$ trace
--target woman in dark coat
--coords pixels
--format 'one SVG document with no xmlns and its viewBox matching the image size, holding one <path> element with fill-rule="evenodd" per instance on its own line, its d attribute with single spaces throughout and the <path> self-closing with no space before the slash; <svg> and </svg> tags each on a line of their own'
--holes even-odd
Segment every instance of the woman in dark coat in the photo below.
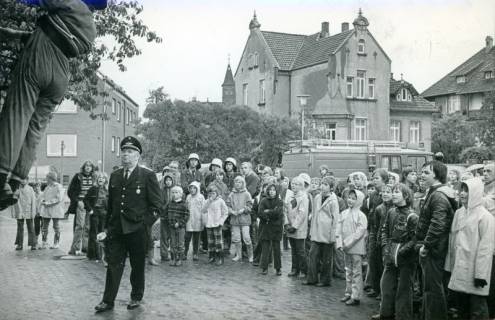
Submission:
<svg viewBox="0 0 495 320">
<path fill-rule="evenodd" d="M 284 217 L 283 216 L 283 201 L 278 197 L 277 188 L 275 184 L 270 184 L 266 190 L 266 197 L 261 199 L 258 211 L 258 216 L 260 220 L 260 240 L 262 244 L 261 264 L 262 274 L 267 274 L 268 264 L 270 259 L 270 255 L 273 251 L 274 266 L 276 270 L 276 275 L 281 276 L 281 259 L 280 242 L 282 238 Z"/>
</svg>

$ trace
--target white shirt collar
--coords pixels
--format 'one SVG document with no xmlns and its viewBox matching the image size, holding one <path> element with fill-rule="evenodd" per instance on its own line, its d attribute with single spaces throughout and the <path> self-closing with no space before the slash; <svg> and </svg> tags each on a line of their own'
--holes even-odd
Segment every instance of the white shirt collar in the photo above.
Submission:
<svg viewBox="0 0 495 320">
<path fill-rule="evenodd" d="M 124 168 L 124 173 L 123 173 L 125 177 L 125 173 L 127 169 L 129 173 L 129 177 L 130 177 L 132 173 L 137 166 L 137 162 L 136 165 L 130 168 L 125 168 L 124 166 L 123 170 Z"/>
</svg>

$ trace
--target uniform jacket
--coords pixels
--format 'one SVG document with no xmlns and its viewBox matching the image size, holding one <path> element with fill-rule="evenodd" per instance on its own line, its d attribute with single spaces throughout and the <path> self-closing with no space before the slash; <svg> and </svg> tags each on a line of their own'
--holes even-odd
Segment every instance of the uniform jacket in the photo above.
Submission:
<svg viewBox="0 0 495 320">
<path fill-rule="evenodd" d="M 335 194 L 331 192 L 322 204 L 322 195 L 320 194 L 316 195 L 313 204 L 313 211 L 310 232 L 311 241 L 329 244 L 335 242 L 337 223 L 340 215 L 339 210 L 338 200 Z"/>
<path fill-rule="evenodd" d="M 17 219 L 32 219 L 36 216 L 37 210 L 37 201 L 35 193 L 32 187 L 28 185 L 23 186 L 25 187 L 20 187 L 19 192 L 20 190 L 18 202 L 15 205 L 10 207 L 12 214 L 12 218 Z"/>
<path fill-rule="evenodd" d="M 383 257 L 386 264 L 395 264 L 396 266 L 400 266 L 406 263 L 414 263 L 417 259 L 416 251 L 414 250 L 415 244 L 415 234 L 418 218 L 413 209 L 407 206 L 401 207 L 394 207 L 389 210 L 384 220 L 383 226 L 381 229 L 381 242 L 383 249 Z"/>
<path fill-rule="evenodd" d="M 359 210 L 365 197 L 362 192 L 356 190 L 357 200 L 352 208 L 348 208 L 341 214 L 341 218 L 337 226 L 336 241 L 337 248 L 342 248 L 346 254 L 355 254 L 362 255 L 366 254 L 365 239 L 367 232 L 367 217 Z"/>
<path fill-rule="evenodd" d="M 203 206 L 205 202 L 204 196 L 199 192 L 199 182 L 192 182 L 191 185 L 195 185 L 198 189 L 198 193 L 195 195 L 188 194 L 186 200 L 186 205 L 189 211 L 189 218 L 186 225 L 186 231 L 191 232 L 198 232 L 204 230 L 204 224 L 201 211 Z"/>
<path fill-rule="evenodd" d="M 227 206 L 224 201 L 219 195 L 213 200 L 209 199 L 205 201 L 202 210 L 203 216 L 203 220 L 206 228 L 213 228 L 221 226 L 225 221 L 228 216 L 228 210 Z"/>
<path fill-rule="evenodd" d="M 279 197 L 277 193 L 273 199 L 267 196 L 262 198 L 259 204 L 258 209 L 258 216 L 260 220 L 259 230 L 260 232 L 260 240 L 264 240 L 279 241 L 282 239 L 284 218 L 283 209 L 283 202 Z"/>
<path fill-rule="evenodd" d="M 128 234 L 140 230 L 145 224 L 152 225 L 155 220 L 155 214 L 159 213 L 163 203 L 157 178 L 154 172 L 146 168 L 140 167 L 138 164 L 126 181 L 124 178 L 124 169 L 122 168 L 111 173 L 109 184 L 109 192 L 107 217 L 105 226 L 109 233 L 122 234 Z"/>
<path fill-rule="evenodd" d="M 63 206 L 64 191 L 62 186 L 56 182 L 52 185 L 48 185 L 43 192 L 41 198 L 42 201 L 45 200 L 45 205 L 42 205 L 41 210 L 41 216 L 45 218 L 57 218 L 59 219 L 64 218 L 65 214 Z"/>
<path fill-rule="evenodd" d="M 305 191 L 300 191 L 294 194 L 294 198 L 289 202 L 288 206 L 287 219 L 287 223 L 292 227 L 296 229 L 296 231 L 291 233 L 287 233 L 287 237 L 298 239 L 307 239 L 308 229 L 309 203 L 309 197 Z"/>
<path fill-rule="evenodd" d="M 165 206 L 164 213 L 168 218 L 170 228 L 174 229 L 177 222 L 178 224 L 178 228 L 185 228 L 186 224 L 189 219 L 189 211 L 184 201 L 182 199 L 179 201 L 172 200 Z"/>
<path fill-rule="evenodd" d="M 430 188 L 421 209 L 416 232 L 416 236 L 419 244 L 423 244 L 431 257 L 443 259 L 447 253 L 449 233 L 454 214 L 456 207 L 456 203 L 453 190 L 447 186 L 439 184 Z"/>
<path fill-rule="evenodd" d="M 88 212 L 93 211 L 98 201 L 102 201 L 102 206 L 104 210 L 103 210 L 98 213 L 102 214 L 100 213 L 106 214 L 106 212 L 108 205 L 108 191 L 102 186 L 92 186 L 88 191 L 83 201 L 84 202 L 85 210 Z M 99 199 L 103 192 L 104 196 L 103 199 Z"/>
<path fill-rule="evenodd" d="M 445 270 L 451 273 L 450 281 L 448 287 L 452 290 L 465 293 L 483 296 L 487 296 L 489 292 L 490 284 L 495 279 L 490 279 L 495 239 L 495 219 L 483 206 L 482 194 L 483 184 L 478 178 L 473 178 L 465 181 L 469 191 L 468 208 L 462 207 L 456 211 L 450 232 L 448 252 L 445 263 Z M 482 288 L 476 288 L 474 285 L 474 278 L 486 280 L 488 284 Z"/>
<path fill-rule="evenodd" d="M 239 190 L 235 189 L 231 192 L 226 203 L 228 207 L 228 211 L 230 216 L 230 225 L 235 226 L 251 226 L 251 217 L 250 215 L 253 203 L 250 193 L 247 191 L 245 186 L 242 186 Z"/>
</svg>

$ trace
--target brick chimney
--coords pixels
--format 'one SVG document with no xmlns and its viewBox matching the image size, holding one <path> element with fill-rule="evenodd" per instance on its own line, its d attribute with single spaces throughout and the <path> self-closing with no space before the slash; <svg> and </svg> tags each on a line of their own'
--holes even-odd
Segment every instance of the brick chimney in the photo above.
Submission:
<svg viewBox="0 0 495 320">
<path fill-rule="evenodd" d="M 487 36 L 485 39 L 486 44 L 485 51 L 488 52 L 492 49 L 493 45 L 493 38 L 491 36 Z"/>
<path fill-rule="evenodd" d="M 343 22 L 341 25 L 341 32 L 344 32 L 349 30 L 349 23 L 347 22 Z"/>
<path fill-rule="evenodd" d="M 325 21 L 321 23 L 321 27 L 320 38 L 324 38 L 329 36 L 329 22 Z"/>
</svg>

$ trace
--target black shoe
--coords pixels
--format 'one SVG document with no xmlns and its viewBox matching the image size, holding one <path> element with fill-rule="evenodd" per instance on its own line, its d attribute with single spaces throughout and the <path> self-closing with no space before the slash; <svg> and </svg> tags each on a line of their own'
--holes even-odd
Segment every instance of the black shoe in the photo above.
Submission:
<svg viewBox="0 0 495 320">
<path fill-rule="evenodd" d="M 219 266 L 223 265 L 224 263 L 224 261 L 223 252 L 216 252 L 217 259 L 216 260 L 216 265 Z"/>
<path fill-rule="evenodd" d="M 316 287 L 330 287 L 331 285 L 330 283 L 326 283 L 318 282 L 316 285 Z"/>
<path fill-rule="evenodd" d="M 252 265 L 256 267 L 260 265 L 259 261 L 254 260 L 252 264 Z"/>
<path fill-rule="evenodd" d="M 161 261 L 169 261 L 170 259 L 171 258 L 167 255 L 165 256 L 161 256 Z"/>
<path fill-rule="evenodd" d="M 366 293 L 367 296 L 371 298 L 374 298 L 378 296 L 378 292 L 377 294 L 372 288 L 368 293 Z"/>
<path fill-rule="evenodd" d="M 23 246 L 21 245 L 16 245 L 15 250 L 22 250 L 23 248 Z"/>
<path fill-rule="evenodd" d="M 276 275 L 279 276 L 283 275 L 282 274 L 282 273 L 281 269 L 277 269 L 276 271 Z"/>
<path fill-rule="evenodd" d="M 208 263 L 214 263 L 216 259 L 215 258 L 215 254 L 217 253 L 213 252 L 210 252 L 209 254 L 209 258 Z"/>
<path fill-rule="evenodd" d="M 3 188 L 0 192 L 0 210 L 3 210 L 17 203 L 19 195 L 19 191 L 13 192 L 9 184 L 5 183 Z"/>
<path fill-rule="evenodd" d="M 265 275 L 267 275 L 268 272 L 267 269 L 262 269 L 262 272 L 261 270 L 260 274 Z"/>
<path fill-rule="evenodd" d="M 104 302 L 100 302 L 95 308 L 96 312 L 98 313 L 106 311 L 111 310 L 115 307 L 114 306 L 113 304 L 109 304 Z"/>
<path fill-rule="evenodd" d="M 301 283 L 304 285 L 314 285 L 317 283 L 313 282 L 310 282 L 306 280 Z"/>
<path fill-rule="evenodd" d="M 138 308 L 140 305 L 141 301 L 135 300 L 133 300 L 131 299 L 127 306 L 128 311 L 129 310 L 132 310 Z"/>
</svg>

